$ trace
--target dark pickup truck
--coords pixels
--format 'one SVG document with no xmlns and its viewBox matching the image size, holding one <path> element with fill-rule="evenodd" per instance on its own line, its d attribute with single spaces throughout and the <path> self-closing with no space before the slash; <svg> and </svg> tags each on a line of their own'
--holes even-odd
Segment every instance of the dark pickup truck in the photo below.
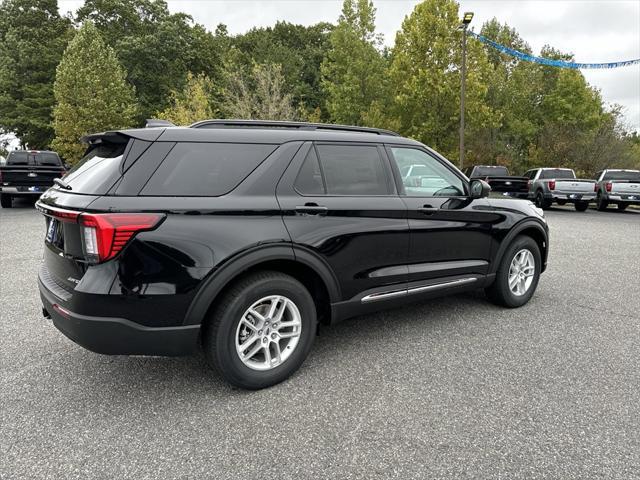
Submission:
<svg viewBox="0 0 640 480">
<path fill-rule="evenodd" d="M 477 165 L 465 169 L 464 172 L 470 179 L 478 179 L 486 181 L 491 186 L 492 192 L 497 192 L 506 196 L 526 199 L 528 196 L 528 178 L 524 177 L 511 176 L 507 168 L 503 166 L 487 166 Z"/>
<path fill-rule="evenodd" d="M 58 154 L 52 151 L 26 150 L 16 150 L 9 153 L 5 162 L 0 167 L 0 203 L 3 208 L 11 208 L 14 196 L 39 196 L 54 184 L 54 179 L 62 177 L 66 172 L 65 167 Z"/>
</svg>

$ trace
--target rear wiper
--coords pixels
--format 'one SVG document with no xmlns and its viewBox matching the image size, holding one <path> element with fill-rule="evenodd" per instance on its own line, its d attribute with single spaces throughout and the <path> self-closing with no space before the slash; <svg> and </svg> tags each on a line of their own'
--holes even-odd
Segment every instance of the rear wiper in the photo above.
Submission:
<svg viewBox="0 0 640 480">
<path fill-rule="evenodd" d="M 72 190 L 72 187 L 65 182 L 61 179 L 60 178 L 56 178 L 53 180 L 55 184 L 62 188 L 66 190 Z"/>
</svg>

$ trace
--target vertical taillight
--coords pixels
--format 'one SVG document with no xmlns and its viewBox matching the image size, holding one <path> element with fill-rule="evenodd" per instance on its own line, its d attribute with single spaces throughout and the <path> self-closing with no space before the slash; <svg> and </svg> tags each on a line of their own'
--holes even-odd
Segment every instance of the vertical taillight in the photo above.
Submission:
<svg viewBox="0 0 640 480">
<path fill-rule="evenodd" d="M 555 190 L 556 185 L 556 181 L 554 180 L 550 180 L 548 184 L 550 190 Z"/>
<path fill-rule="evenodd" d="M 611 192 L 612 188 L 612 182 L 607 182 L 606 181 L 605 186 L 607 192 Z"/>
<path fill-rule="evenodd" d="M 82 230 L 84 252 L 87 260 L 96 263 L 104 262 L 116 256 L 133 236 L 140 232 L 155 229 L 164 217 L 162 214 L 140 213 L 89 214 L 82 213 L 79 220 Z"/>
<path fill-rule="evenodd" d="M 594 192 L 597 192 L 598 190 L 598 183 L 596 183 L 598 182 L 594 183 Z"/>
</svg>

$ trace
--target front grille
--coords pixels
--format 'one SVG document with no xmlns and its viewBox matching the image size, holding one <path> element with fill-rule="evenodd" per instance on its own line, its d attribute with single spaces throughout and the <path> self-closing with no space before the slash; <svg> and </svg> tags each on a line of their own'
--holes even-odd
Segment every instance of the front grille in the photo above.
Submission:
<svg viewBox="0 0 640 480">
<path fill-rule="evenodd" d="M 44 263 L 42 263 L 40 269 L 39 274 L 39 278 L 46 288 L 50 291 L 57 297 L 63 301 L 67 301 L 71 299 L 73 290 L 56 279 L 55 276 L 50 273 L 48 269 Z"/>
</svg>

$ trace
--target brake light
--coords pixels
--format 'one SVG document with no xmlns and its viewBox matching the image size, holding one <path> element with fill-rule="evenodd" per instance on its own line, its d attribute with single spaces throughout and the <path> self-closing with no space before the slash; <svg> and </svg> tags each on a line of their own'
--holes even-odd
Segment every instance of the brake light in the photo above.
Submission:
<svg viewBox="0 0 640 480">
<path fill-rule="evenodd" d="M 611 192 L 612 188 L 612 184 L 611 182 L 607 182 L 606 181 L 605 186 L 607 192 Z"/>
<path fill-rule="evenodd" d="M 556 181 L 554 180 L 550 180 L 548 184 L 550 190 L 555 190 L 556 185 Z"/>
<path fill-rule="evenodd" d="M 598 184 L 596 183 L 594 183 L 594 192 L 597 192 L 598 190 Z"/>
<path fill-rule="evenodd" d="M 116 256 L 133 236 L 140 232 L 155 229 L 164 217 L 162 214 L 140 213 L 89 214 L 83 212 L 79 219 L 82 231 L 84 250 L 87 260 L 97 263 L 106 261 Z"/>
</svg>

